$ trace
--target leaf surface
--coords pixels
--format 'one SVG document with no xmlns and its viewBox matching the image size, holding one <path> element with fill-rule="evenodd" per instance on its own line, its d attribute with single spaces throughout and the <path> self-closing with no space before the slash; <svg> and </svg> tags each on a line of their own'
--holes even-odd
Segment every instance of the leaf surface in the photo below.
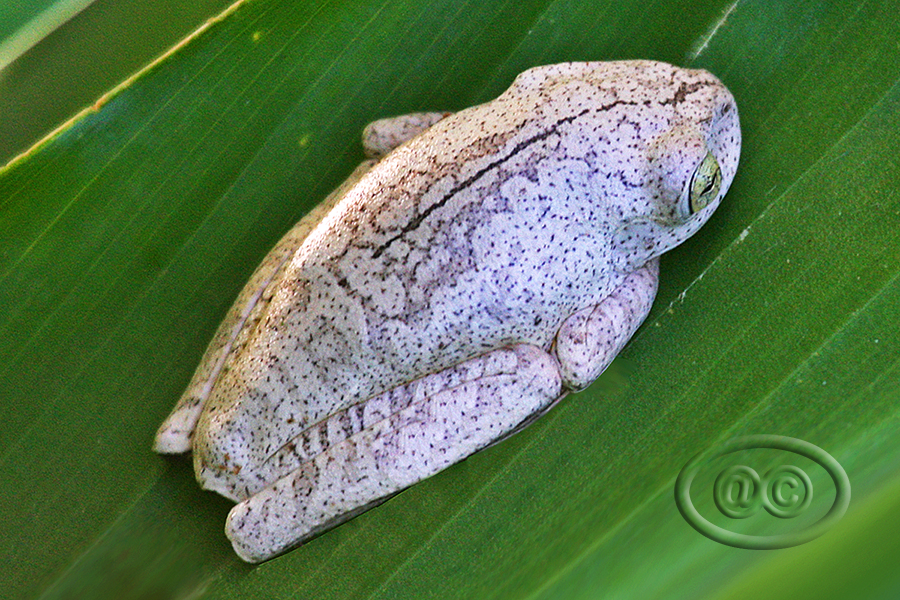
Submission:
<svg viewBox="0 0 900 600">
<path fill-rule="evenodd" d="M 897 2 L 625 2 L 602 4 L 571 1 L 477 2 L 382 0 L 360 2 L 257 0 L 237 5 L 202 32 L 116 90 L 58 134 L 0 172 L 0 531 L 0 569 L 10 598 L 84 598 L 700 598 L 751 597 L 756 580 L 777 582 L 787 561 L 800 591 L 828 596 L 864 581 L 879 593 L 900 588 L 895 574 L 854 564 L 854 552 L 867 545 L 897 557 L 889 527 L 876 526 L 896 503 L 900 385 L 900 28 Z M 217 324 L 255 265 L 279 236 L 338 184 L 362 158 L 358 135 L 365 123 L 380 117 L 423 109 L 456 110 L 494 97 L 529 66 L 562 61 L 649 58 L 710 69 L 737 97 L 744 138 L 740 171 L 722 207 L 700 233 L 663 259 L 661 288 L 651 316 L 607 374 L 524 432 L 446 471 L 298 549 L 255 568 L 239 563 L 221 531 L 230 503 L 196 488 L 188 460 L 160 458 L 149 451 L 154 430 L 184 388 Z M 854 488 L 847 518 L 820 540 L 794 549 L 763 552 L 740 551 L 708 540 L 685 523 L 672 500 L 675 477 L 689 458 L 736 435 L 763 433 L 800 437 L 825 449 L 844 466 Z M 758 531 L 777 530 L 777 523 L 750 524 Z"/>
</svg>

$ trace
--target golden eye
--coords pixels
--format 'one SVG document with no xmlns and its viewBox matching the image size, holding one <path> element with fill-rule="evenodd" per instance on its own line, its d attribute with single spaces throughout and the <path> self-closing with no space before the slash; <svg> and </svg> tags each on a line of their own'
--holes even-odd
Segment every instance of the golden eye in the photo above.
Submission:
<svg viewBox="0 0 900 600">
<path fill-rule="evenodd" d="M 709 151 L 692 176 L 690 184 L 689 211 L 692 216 L 704 208 L 717 197 L 720 190 L 722 177 L 720 168 L 714 155 Z"/>
</svg>

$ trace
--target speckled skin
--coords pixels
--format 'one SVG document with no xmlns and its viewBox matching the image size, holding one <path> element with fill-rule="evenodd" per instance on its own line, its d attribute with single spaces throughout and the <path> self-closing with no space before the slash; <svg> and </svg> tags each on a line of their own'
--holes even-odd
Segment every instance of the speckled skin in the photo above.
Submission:
<svg viewBox="0 0 900 600">
<path fill-rule="evenodd" d="M 242 559 L 255 562 L 269 558 L 496 441 L 543 412 L 568 391 L 584 388 L 604 370 L 645 318 L 656 292 L 658 256 L 692 235 L 711 216 L 735 175 L 741 143 L 737 110 L 730 92 L 711 74 L 643 60 L 608 63 L 567 63 L 529 69 L 497 100 L 456 113 L 415 114 L 372 123 L 363 136 L 370 157 L 347 182 L 281 240 L 254 275 L 216 335 L 187 391 L 157 434 L 157 452 L 193 451 L 198 482 L 238 502 L 225 529 Z M 692 214 L 688 201 L 692 177 L 709 151 L 721 168 L 721 185 L 705 207 Z"/>
</svg>

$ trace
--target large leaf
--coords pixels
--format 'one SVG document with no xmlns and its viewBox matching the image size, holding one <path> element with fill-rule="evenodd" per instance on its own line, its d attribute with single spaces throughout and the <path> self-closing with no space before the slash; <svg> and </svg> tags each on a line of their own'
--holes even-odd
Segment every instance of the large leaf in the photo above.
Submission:
<svg viewBox="0 0 900 600">
<path fill-rule="evenodd" d="M 8 597 L 83 598 L 425 598 L 751 597 L 774 586 L 796 597 L 897 596 L 897 532 L 900 383 L 900 84 L 898 2 L 589 2 L 538 0 L 516 3 L 391 0 L 350 2 L 259 0 L 237 6 L 204 32 L 97 104 L 93 111 L 0 173 L 0 448 L 3 504 L 0 510 L 0 568 Z M 610 373 L 521 434 L 407 491 L 380 507 L 278 559 L 253 568 L 237 561 L 221 531 L 229 503 L 195 486 L 188 460 L 164 460 L 148 451 L 156 427 L 184 387 L 217 323 L 256 263 L 284 231 L 341 180 L 361 157 L 357 133 L 370 119 L 421 109 L 456 109 L 493 97 L 528 66 L 559 61 L 650 58 L 711 69 L 738 99 L 744 135 L 741 169 L 726 201 L 703 231 L 664 259 L 661 289 L 653 313 Z M 691 456 L 745 432 L 799 437 L 827 449 L 846 469 L 854 490 L 847 517 L 825 537 L 795 549 L 747 552 L 707 540 L 684 522 L 673 502 L 674 479 Z M 747 526 L 769 532 L 785 524 L 771 520 Z M 879 553 L 874 560 L 859 560 L 866 547 Z"/>
<path fill-rule="evenodd" d="M 167 0 L 5 0 L 0 3 L 0 164 L 22 152 L 81 109 L 94 103 L 98 97 L 195 29 L 205 20 L 226 8 L 234 0 L 197 0 L 179 3 Z"/>
<path fill-rule="evenodd" d="M 19 0 L 15 2 L 4 3 L 0 8 L 0 71 L 47 35 L 93 2 L 93 0 Z"/>
</svg>

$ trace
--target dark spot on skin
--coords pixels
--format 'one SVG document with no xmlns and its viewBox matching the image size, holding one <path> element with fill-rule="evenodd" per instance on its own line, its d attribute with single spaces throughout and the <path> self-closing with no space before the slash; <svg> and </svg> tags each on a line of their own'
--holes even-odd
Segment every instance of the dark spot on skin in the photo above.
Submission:
<svg viewBox="0 0 900 600">
<path fill-rule="evenodd" d="M 699 81 L 689 84 L 683 81 L 671 99 L 668 99 L 659 103 L 660 105 L 677 104 L 684 102 L 688 94 L 693 93 L 699 89 L 708 85 L 708 82 Z"/>
</svg>

